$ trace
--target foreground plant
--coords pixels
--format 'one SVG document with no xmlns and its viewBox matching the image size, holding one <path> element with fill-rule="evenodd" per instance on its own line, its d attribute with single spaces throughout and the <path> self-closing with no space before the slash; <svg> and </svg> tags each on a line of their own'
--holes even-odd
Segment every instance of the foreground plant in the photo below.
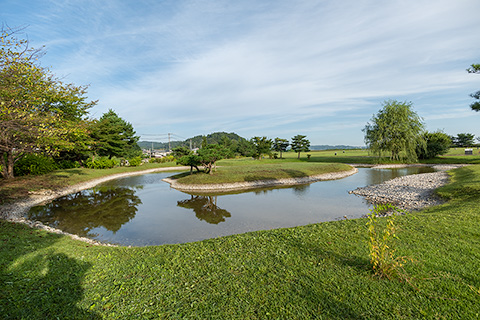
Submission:
<svg viewBox="0 0 480 320">
<path fill-rule="evenodd" d="M 381 278 L 387 277 L 386 278 L 391 279 L 403 275 L 402 271 L 405 260 L 405 257 L 395 257 L 395 251 L 391 246 L 393 239 L 396 238 L 396 227 L 394 223 L 396 215 L 402 213 L 402 210 L 390 204 L 377 204 L 370 211 L 367 222 L 369 238 L 368 242 L 369 248 L 370 259 L 375 275 Z M 384 227 L 379 223 L 378 216 L 388 214 L 386 226 Z"/>
</svg>

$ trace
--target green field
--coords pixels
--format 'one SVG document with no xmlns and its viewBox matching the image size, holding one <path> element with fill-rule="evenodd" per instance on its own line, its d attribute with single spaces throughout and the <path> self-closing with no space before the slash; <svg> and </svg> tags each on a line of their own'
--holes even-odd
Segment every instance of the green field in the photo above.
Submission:
<svg viewBox="0 0 480 320">
<path fill-rule="evenodd" d="M 311 151 L 307 153 L 301 153 L 301 157 L 300 161 L 323 162 L 362 164 L 374 164 L 379 162 L 384 163 L 399 163 L 390 161 L 388 158 L 382 158 L 381 161 L 369 153 L 368 150 L 362 149 L 354 149 L 350 150 L 331 150 Z M 475 164 L 480 164 L 480 150 L 475 148 L 473 155 L 465 156 L 464 153 L 464 148 L 451 148 L 447 154 L 433 159 L 423 160 L 419 161 L 422 163 L 441 164 L 462 164 L 466 163 Z M 296 161 L 297 154 L 292 152 L 286 152 L 282 156 L 287 159 Z M 307 154 L 311 155 L 310 160 L 307 159 Z"/>
<path fill-rule="evenodd" d="M 480 315 L 480 216 L 478 206 L 480 198 L 480 165 L 454 170 L 452 184 L 441 189 L 439 193 L 451 200 L 448 204 L 398 217 L 396 223 L 399 229 L 394 247 L 398 256 L 405 256 L 414 260 L 405 266 L 408 281 L 379 279 L 374 276 L 369 263 L 365 219 L 328 222 L 301 227 L 256 232 L 185 244 L 135 248 L 94 246 L 62 236 L 3 221 L 0 222 L 0 312 L 5 319 L 42 319 L 58 317 L 64 319 L 177 319 L 181 318 L 202 319 L 478 319 Z"/>
<path fill-rule="evenodd" d="M 269 161 L 267 160 L 254 160 L 243 159 L 235 161 L 231 160 L 220 161 L 217 169 L 212 175 L 200 173 L 190 175 L 189 172 L 171 177 L 183 184 L 209 184 L 226 183 L 245 182 L 263 180 L 275 180 L 293 178 L 299 178 L 328 173 L 333 172 L 347 171 L 353 169 L 349 166 L 344 164 L 336 163 L 294 162 L 278 160 Z"/>
</svg>

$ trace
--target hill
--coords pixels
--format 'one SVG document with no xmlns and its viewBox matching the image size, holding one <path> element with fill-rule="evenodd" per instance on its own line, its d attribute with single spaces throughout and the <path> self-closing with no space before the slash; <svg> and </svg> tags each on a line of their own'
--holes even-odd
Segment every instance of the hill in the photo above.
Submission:
<svg viewBox="0 0 480 320">
<path fill-rule="evenodd" d="M 220 144 L 223 140 L 228 138 L 230 140 L 239 142 L 242 141 L 246 141 L 246 139 L 242 137 L 235 133 L 217 132 L 206 135 L 198 135 L 194 137 L 187 139 L 183 141 L 170 141 L 170 146 L 172 149 L 178 146 L 183 146 L 190 147 L 190 142 L 193 149 L 200 147 L 202 143 L 203 137 L 206 137 L 208 144 Z M 143 149 L 151 149 L 153 146 L 153 149 L 168 149 L 169 143 L 167 142 L 138 141 L 138 145 Z"/>
</svg>

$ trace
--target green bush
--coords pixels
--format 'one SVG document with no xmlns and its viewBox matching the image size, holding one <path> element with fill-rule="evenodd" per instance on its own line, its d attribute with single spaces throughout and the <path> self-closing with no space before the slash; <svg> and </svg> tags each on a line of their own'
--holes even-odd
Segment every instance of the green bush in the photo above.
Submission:
<svg viewBox="0 0 480 320">
<path fill-rule="evenodd" d="M 115 167 L 117 165 L 117 161 L 113 158 L 111 159 L 105 156 L 101 157 L 95 156 L 94 157 L 90 157 L 84 162 L 85 167 L 93 169 L 106 169 Z"/>
<path fill-rule="evenodd" d="M 149 163 L 160 163 L 171 162 L 175 160 L 174 156 L 170 155 L 165 157 L 159 158 L 153 158 L 149 159 Z"/>
<path fill-rule="evenodd" d="M 139 157 L 135 157 L 128 160 L 130 166 L 140 166 L 142 163 L 142 158 L 138 156 Z"/>
<path fill-rule="evenodd" d="M 423 135 L 426 142 L 425 148 L 417 146 L 416 152 L 419 159 L 431 159 L 437 157 L 435 156 L 446 154 L 449 150 L 450 146 L 452 142 L 451 138 L 446 134 L 440 131 L 434 132 L 427 132 Z"/>
<path fill-rule="evenodd" d="M 58 160 L 60 161 L 56 161 L 56 164 L 59 169 L 67 169 L 78 168 L 80 167 L 80 163 L 78 161 L 68 160 Z"/>
<path fill-rule="evenodd" d="M 43 155 L 37 154 L 27 154 L 22 158 L 15 163 L 14 170 L 14 176 L 35 175 L 40 175 L 48 173 L 58 169 L 58 166 L 52 158 Z"/>
</svg>

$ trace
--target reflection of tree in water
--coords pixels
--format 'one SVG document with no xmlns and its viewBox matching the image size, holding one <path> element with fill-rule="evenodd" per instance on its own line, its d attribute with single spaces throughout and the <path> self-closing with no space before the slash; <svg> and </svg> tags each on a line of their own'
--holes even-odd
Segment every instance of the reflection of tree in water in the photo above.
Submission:
<svg viewBox="0 0 480 320">
<path fill-rule="evenodd" d="M 103 227 L 114 233 L 118 231 L 122 225 L 126 223 L 135 217 L 137 211 L 137 207 L 141 202 L 140 198 L 135 195 L 135 190 L 133 189 L 118 187 L 98 187 L 91 189 L 82 191 L 59 198 L 44 206 L 33 207 L 28 214 L 28 219 L 41 221 L 46 224 L 64 231 L 82 236 L 91 236 L 90 231 L 99 227 Z"/>
<path fill-rule="evenodd" d="M 203 220 L 211 224 L 217 224 L 221 222 L 224 222 L 226 217 L 231 217 L 231 214 L 227 210 L 219 208 L 217 205 L 217 196 L 197 196 L 191 195 L 191 199 L 181 200 L 183 201 L 177 201 L 177 206 L 190 209 L 193 209 L 198 219 Z"/>
<path fill-rule="evenodd" d="M 310 184 L 301 184 L 303 185 L 283 186 L 278 186 L 274 187 L 257 189 L 253 190 L 253 192 L 257 195 L 267 194 L 271 192 L 276 191 L 280 189 L 292 189 L 295 194 L 299 195 L 303 194 L 308 191 L 309 187 L 310 189 Z"/>
</svg>

